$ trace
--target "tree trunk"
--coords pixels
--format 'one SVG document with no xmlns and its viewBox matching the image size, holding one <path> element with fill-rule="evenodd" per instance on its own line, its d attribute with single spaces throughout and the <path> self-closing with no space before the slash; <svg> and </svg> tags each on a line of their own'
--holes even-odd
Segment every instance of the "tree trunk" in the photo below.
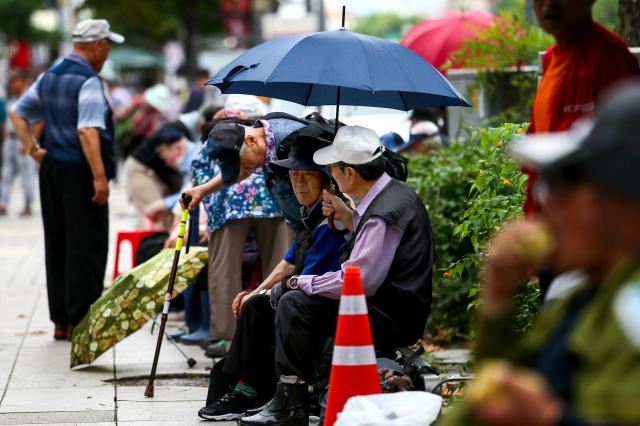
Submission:
<svg viewBox="0 0 640 426">
<path fill-rule="evenodd" d="M 617 28 L 617 32 L 626 42 L 630 47 L 640 46 L 640 0 L 619 0 L 619 4 Z"/>
</svg>

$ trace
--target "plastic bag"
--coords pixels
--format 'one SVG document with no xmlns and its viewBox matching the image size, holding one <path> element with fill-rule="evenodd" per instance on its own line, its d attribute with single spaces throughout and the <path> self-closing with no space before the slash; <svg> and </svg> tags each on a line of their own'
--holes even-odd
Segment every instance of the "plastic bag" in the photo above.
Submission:
<svg viewBox="0 0 640 426">
<path fill-rule="evenodd" d="M 342 412 L 338 416 L 335 426 L 427 426 L 432 424 L 436 419 L 440 411 L 442 401 L 442 397 L 426 392 L 413 391 L 409 392 L 402 392 L 353 397 L 348 400 Z"/>
</svg>

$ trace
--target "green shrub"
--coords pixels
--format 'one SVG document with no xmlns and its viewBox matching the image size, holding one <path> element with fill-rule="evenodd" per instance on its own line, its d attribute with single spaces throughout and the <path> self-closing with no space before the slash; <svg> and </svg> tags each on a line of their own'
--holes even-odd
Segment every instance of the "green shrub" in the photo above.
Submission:
<svg viewBox="0 0 640 426">
<path fill-rule="evenodd" d="M 527 176 L 522 174 L 517 163 L 505 154 L 505 145 L 515 135 L 525 130 L 522 125 L 506 124 L 497 128 L 472 129 L 467 140 L 440 150 L 429 156 L 412 156 L 409 163 L 410 177 L 408 182 L 418 193 L 429 211 L 436 247 L 436 258 L 434 269 L 432 310 L 427 326 L 427 334 L 431 339 L 442 342 L 469 339 L 469 314 L 478 302 L 478 281 L 480 260 L 487 241 L 507 221 L 521 217 L 526 188 Z M 537 311 L 537 288 L 532 285 L 526 285 L 516 299 L 519 320 L 516 329 L 521 330 L 527 329 Z"/>
</svg>

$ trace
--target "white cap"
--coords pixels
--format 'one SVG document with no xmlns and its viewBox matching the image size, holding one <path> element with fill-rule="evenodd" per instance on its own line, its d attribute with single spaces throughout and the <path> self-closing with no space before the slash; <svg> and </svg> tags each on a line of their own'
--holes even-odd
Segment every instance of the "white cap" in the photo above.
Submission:
<svg viewBox="0 0 640 426">
<path fill-rule="evenodd" d="M 338 131 L 332 145 L 318 150 L 314 154 L 313 159 L 315 163 L 322 165 L 327 165 L 339 162 L 342 162 L 353 165 L 366 164 L 381 156 L 384 149 L 377 134 L 373 130 L 360 126 L 343 126 Z"/>
<path fill-rule="evenodd" d="M 170 91 L 166 85 L 162 84 L 157 84 L 145 90 L 143 97 L 144 101 L 151 106 L 161 112 L 165 112 L 168 108 L 171 100 L 171 95 Z"/>
<path fill-rule="evenodd" d="M 86 43 L 93 42 L 98 40 L 107 39 L 115 43 L 123 43 L 125 40 L 124 36 L 110 31 L 110 26 L 107 20 L 101 19 L 87 19 L 79 22 L 76 26 L 72 34 L 72 41 L 78 43 Z"/>
<path fill-rule="evenodd" d="M 249 117 L 259 117 L 265 115 L 265 107 L 263 103 L 260 99 L 253 95 L 235 94 L 230 94 L 225 103 L 225 108 L 229 108 L 243 112 Z"/>
</svg>

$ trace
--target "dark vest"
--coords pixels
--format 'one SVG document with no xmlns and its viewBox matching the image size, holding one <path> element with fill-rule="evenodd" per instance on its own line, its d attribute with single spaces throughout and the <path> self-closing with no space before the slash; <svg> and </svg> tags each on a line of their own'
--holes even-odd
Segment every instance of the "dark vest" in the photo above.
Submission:
<svg viewBox="0 0 640 426">
<path fill-rule="evenodd" d="M 77 130 L 78 116 L 78 97 L 81 87 L 88 79 L 97 75 L 94 70 L 73 60 L 65 59 L 58 64 L 47 70 L 42 77 L 38 86 L 38 92 L 41 103 L 44 122 L 44 146 L 49 157 L 62 162 L 88 165 L 86 158 L 82 150 Z M 116 173 L 114 127 L 112 117 L 112 112 L 107 101 L 107 109 L 105 113 L 105 119 L 106 129 L 99 129 L 101 152 L 105 170 L 108 179 L 114 178 Z"/>
<path fill-rule="evenodd" d="M 359 222 L 352 239 L 344 246 L 343 261 L 349 257 L 358 233 L 369 218 L 376 216 L 381 218 L 388 224 L 404 232 L 396 251 L 389 271 L 383 283 L 377 290 L 375 294 L 367 299 L 370 310 L 375 309 L 392 319 L 399 331 L 398 344 L 410 345 L 423 336 L 425 323 L 430 312 L 432 293 L 432 270 L 434 258 L 433 238 L 428 214 L 423 204 L 415 192 L 406 184 L 393 179 L 378 195 L 367 208 Z"/>
<path fill-rule="evenodd" d="M 304 269 L 304 264 L 306 256 L 312 244 L 313 234 L 317 227 L 321 225 L 324 222 L 325 218 L 322 213 L 321 203 L 318 203 L 307 216 L 303 216 L 301 222 L 302 225 L 299 231 L 296 232 L 295 239 L 296 244 L 295 261 L 295 268 L 294 275 L 300 275 Z"/>
</svg>

